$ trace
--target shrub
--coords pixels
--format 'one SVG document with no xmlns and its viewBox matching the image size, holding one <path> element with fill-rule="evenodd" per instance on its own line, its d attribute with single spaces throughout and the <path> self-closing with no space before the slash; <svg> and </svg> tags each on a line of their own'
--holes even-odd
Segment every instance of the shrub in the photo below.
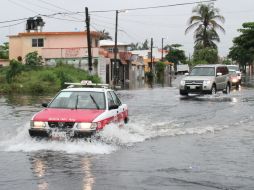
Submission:
<svg viewBox="0 0 254 190">
<path fill-rule="evenodd" d="M 6 79 L 8 83 L 11 83 L 16 76 L 21 73 L 24 67 L 23 67 L 22 63 L 16 60 L 11 60 L 10 62 L 10 66 L 8 70 L 7 71 L 6 75 Z"/>
</svg>

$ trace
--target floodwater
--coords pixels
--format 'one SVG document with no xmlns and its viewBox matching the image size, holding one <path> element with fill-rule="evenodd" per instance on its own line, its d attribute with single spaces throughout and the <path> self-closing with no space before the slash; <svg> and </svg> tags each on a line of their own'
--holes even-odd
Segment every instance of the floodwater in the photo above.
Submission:
<svg viewBox="0 0 254 190">
<path fill-rule="evenodd" d="M 211 190 L 215 189 L 230 190 L 254 190 L 254 184 L 254 89 L 248 88 L 243 88 L 238 91 L 234 90 L 230 95 L 219 94 L 215 96 L 193 96 L 185 98 L 180 96 L 177 88 L 171 87 L 125 91 L 117 91 L 123 102 L 128 104 L 130 112 L 130 122 L 122 129 L 115 126 L 109 126 L 99 134 L 100 138 L 89 141 L 52 141 L 31 139 L 28 134 L 29 122 L 32 116 L 41 109 L 40 103 L 51 97 L 0 97 L 0 124 L 1 128 L 0 137 L 0 189 L 7 190 L 11 189 L 28 190 L 63 190 L 67 189 L 80 190 L 98 190 L 141 189 L 152 190 L 156 189 L 189 190 Z"/>
</svg>

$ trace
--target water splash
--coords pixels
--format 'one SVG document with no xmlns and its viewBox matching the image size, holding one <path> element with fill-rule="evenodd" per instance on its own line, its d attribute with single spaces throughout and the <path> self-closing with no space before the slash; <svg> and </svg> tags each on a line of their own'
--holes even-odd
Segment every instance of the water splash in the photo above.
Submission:
<svg viewBox="0 0 254 190">
<path fill-rule="evenodd" d="M 0 151 L 24 152 L 47 151 L 56 151 L 65 152 L 69 154 L 109 154 L 117 150 L 122 146 L 131 146 L 135 143 L 143 142 L 148 139 L 165 136 L 190 135 L 201 135 L 207 133 L 214 133 L 215 130 L 221 130 L 224 128 L 213 127 L 215 126 L 198 127 L 188 128 L 184 127 L 184 123 L 180 123 L 176 121 L 172 121 L 166 122 L 155 123 L 148 125 L 147 123 L 137 122 L 130 123 L 122 127 L 112 124 L 108 125 L 93 138 L 87 141 L 80 139 L 69 141 L 68 139 L 64 139 L 60 141 L 54 140 L 46 140 L 48 139 L 37 140 L 30 137 L 28 133 L 29 123 L 22 127 L 17 128 L 16 134 L 10 138 L 0 141 Z"/>
</svg>

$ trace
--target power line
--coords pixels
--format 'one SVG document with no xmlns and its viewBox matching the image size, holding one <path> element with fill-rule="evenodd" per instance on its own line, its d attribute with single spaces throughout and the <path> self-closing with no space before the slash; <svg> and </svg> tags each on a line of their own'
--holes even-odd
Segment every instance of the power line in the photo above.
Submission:
<svg viewBox="0 0 254 190">
<path fill-rule="evenodd" d="M 15 24 L 10 25 L 2 26 L 0 28 L 8 28 L 9 27 L 18 25 L 26 22 L 27 21 L 23 21 Z"/>
<path fill-rule="evenodd" d="M 174 4 L 164 5 L 148 7 L 131 8 L 123 9 L 124 10 L 128 11 L 135 10 L 139 10 L 154 9 L 170 7 L 180 6 L 187 5 L 196 4 L 198 3 L 213 2 L 217 0 L 208 0 L 206 1 L 202 1 L 194 2 L 184 3 Z M 67 11 L 69 12 L 61 12 L 48 15 L 44 15 L 40 14 L 38 14 L 44 16 L 59 15 L 73 15 L 84 14 L 84 12 L 76 11 L 78 12 L 71 12 L 66 9 L 62 8 L 51 3 L 44 1 L 46 0 L 40 0 L 43 2 L 51 5 L 60 9 L 62 9 Z M 38 13 L 33 10 L 16 2 L 13 2 L 13 0 L 10 0 L 8 1 L 18 6 L 22 7 L 33 12 Z M 101 10 L 97 11 L 90 11 L 90 13 L 103 12 L 114 12 L 117 10 Z M 0 23 L 4 23 L 17 21 L 20 20 L 26 19 L 28 18 L 25 18 L 21 19 L 17 19 L 5 21 L 1 21 Z"/>
<path fill-rule="evenodd" d="M 82 23 L 85 21 L 81 20 L 76 20 L 70 19 L 60 18 L 52 16 L 44 15 L 40 15 L 51 19 L 60 20 L 65 20 L 63 21 L 77 22 Z"/>
<path fill-rule="evenodd" d="M 22 19 L 17 19 L 4 21 L 1 21 L 0 24 L 5 23 L 13 22 L 29 19 L 27 18 L 20 18 Z"/>
<path fill-rule="evenodd" d="M 203 3 L 214 2 L 217 0 L 209 0 L 205 1 L 199 1 L 195 2 L 183 3 L 173 4 L 163 5 L 155 6 L 145 7 L 131 8 L 123 9 L 121 10 L 129 11 L 140 10 L 155 9 L 162 8 L 173 7 L 177 6 L 190 5 L 199 3 Z M 112 10 L 112 9 L 110 10 L 104 10 L 94 11 L 90 11 L 91 13 L 102 12 L 113 12 L 117 10 Z"/>
<path fill-rule="evenodd" d="M 23 5 L 12 0 L 9 0 L 10 3 L 15 4 L 15 5 L 23 8 L 30 11 L 38 14 L 38 12 L 34 11 L 34 10 L 27 7 Z"/>
<path fill-rule="evenodd" d="M 72 13 L 73 12 L 69 10 L 64 8 L 57 5 L 44 0 L 38 0 L 39 2 L 49 5 L 53 7 L 61 10 L 68 11 L 68 13 Z M 77 19 L 78 18 L 74 17 L 68 16 L 71 18 Z M 79 16 L 78 13 L 77 15 Z"/>
</svg>

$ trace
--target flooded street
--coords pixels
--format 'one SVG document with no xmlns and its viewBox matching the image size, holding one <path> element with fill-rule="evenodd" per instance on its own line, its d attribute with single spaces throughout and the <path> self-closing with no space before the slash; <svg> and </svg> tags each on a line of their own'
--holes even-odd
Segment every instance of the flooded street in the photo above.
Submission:
<svg viewBox="0 0 254 190">
<path fill-rule="evenodd" d="M 201 96 L 181 97 L 177 88 L 173 87 L 158 88 L 126 91 L 118 91 L 123 102 L 129 105 L 130 122 L 122 129 L 115 126 L 109 126 L 103 131 L 98 134 L 99 138 L 87 142 L 82 140 L 72 141 L 39 141 L 30 138 L 28 132 L 30 118 L 41 109 L 40 103 L 49 97 L 32 98 L 14 97 L 0 97 L 0 121 L 1 125 L 0 142 L 0 189 L 6 190 L 11 189 L 28 190 L 26 189 L 51 190 L 73 189 L 82 190 L 144 189 L 149 190 L 160 189 L 185 190 L 211 190 L 215 189 L 230 190 L 254 190 L 254 118 L 253 114 L 254 100 L 254 89 L 248 88 L 243 88 L 238 91 L 234 90 L 229 96 L 219 93 L 215 96 Z"/>
</svg>

